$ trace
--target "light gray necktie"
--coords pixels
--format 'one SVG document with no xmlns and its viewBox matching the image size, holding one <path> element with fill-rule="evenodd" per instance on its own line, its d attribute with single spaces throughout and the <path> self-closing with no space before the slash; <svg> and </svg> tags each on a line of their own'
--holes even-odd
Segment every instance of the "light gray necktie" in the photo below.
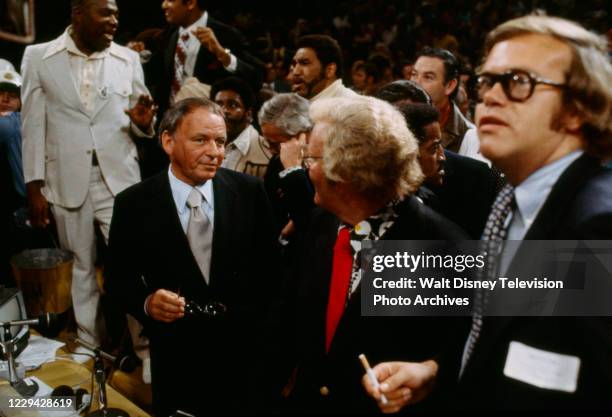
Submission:
<svg viewBox="0 0 612 417">
<path fill-rule="evenodd" d="M 209 219 L 204 213 L 202 209 L 202 204 L 203 196 L 197 189 L 193 188 L 189 195 L 186 203 L 190 210 L 190 215 L 186 233 L 193 255 L 196 260 L 204 278 L 208 285 L 210 281 L 210 272 L 211 252 L 213 236 L 213 230 L 212 225 Z"/>
</svg>

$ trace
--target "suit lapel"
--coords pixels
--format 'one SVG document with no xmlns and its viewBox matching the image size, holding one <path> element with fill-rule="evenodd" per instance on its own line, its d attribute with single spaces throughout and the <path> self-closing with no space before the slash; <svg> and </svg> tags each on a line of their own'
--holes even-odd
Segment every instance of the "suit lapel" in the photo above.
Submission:
<svg viewBox="0 0 612 417">
<path fill-rule="evenodd" d="M 600 164 L 597 160 L 586 154 L 583 154 L 566 169 L 552 189 L 550 194 L 526 235 L 524 240 L 549 239 L 555 235 L 559 234 L 560 226 L 563 216 L 567 214 L 567 210 L 559 208 L 569 208 L 572 201 L 586 182 L 595 175 L 601 168 Z"/>
<path fill-rule="evenodd" d="M 69 54 L 66 49 L 48 57 L 44 58 L 44 62 L 62 94 L 65 96 L 69 103 L 72 103 L 72 107 L 77 109 L 88 117 L 90 116 L 85 109 L 76 87 L 69 61 Z"/>
<path fill-rule="evenodd" d="M 235 228 L 232 228 L 233 219 L 237 219 L 240 214 L 236 211 L 236 191 L 229 182 L 223 169 L 219 169 L 213 180 L 214 204 L 214 220 L 213 241 L 211 257 L 211 263 L 210 284 L 212 287 L 214 280 L 223 275 L 224 264 L 226 263 L 226 257 L 230 257 L 233 252 L 231 246 L 234 238 L 232 234 Z"/>
<path fill-rule="evenodd" d="M 571 206 L 572 201 L 586 181 L 595 175 L 600 168 L 599 163 L 593 158 L 584 154 L 571 164 L 560 177 L 553 187 L 542 208 L 526 234 L 524 240 L 547 240 L 555 238 L 564 238 L 563 220 Z M 492 350 L 491 346 L 503 332 L 515 319 L 510 317 L 485 318 L 486 331 L 485 336 L 478 343 L 479 355 Z M 517 271 L 523 269 L 516 262 L 520 259 L 528 259 L 528 248 L 521 245 L 509 267 L 506 276 L 518 276 Z"/>
<path fill-rule="evenodd" d="M 179 29 L 177 28 L 169 35 L 168 46 L 164 52 L 164 66 L 166 69 L 168 74 L 170 75 L 169 80 L 171 82 L 174 76 L 174 57 L 177 43 L 178 39 Z"/>
<path fill-rule="evenodd" d="M 563 173 L 553 187 L 542 208 L 526 234 L 523 240 L 546 240 L 554 238 L 565 232 L 562 228 L 563 219 L 567 214 L 567 210 L 571 207 L 571 203 L 585 182 L 595 175 L 600 168 L 599 163 L 593 158 L 585 154 L 571 164 Z M 521 245 L 516 254 L 508 269 L 510 276 L 512 276 L 512 271 L 516 269 L 515 260 L 520 259 L 526 259 L 527 254 L 525 248 Z"/>
</svg>

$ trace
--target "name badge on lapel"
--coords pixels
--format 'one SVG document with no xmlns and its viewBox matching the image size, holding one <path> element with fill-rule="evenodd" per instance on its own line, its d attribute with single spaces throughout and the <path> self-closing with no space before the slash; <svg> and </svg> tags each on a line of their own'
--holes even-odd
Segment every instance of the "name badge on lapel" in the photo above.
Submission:
<svg viewBox="0 0 612 417">
<path fill-rule="evenodd" d="M 503 374 L 508 377 L 540 388 L 561 391 L 573 394 L 576 390 L 581 361 L 579 357 L 551 352 L 531 347 L 520 342 L 512 341 L 510 343 Z"/>
<path fill-rule="evenodd" d="M 109 94 L 109 90 L 108 86 L 103 86 L 98 89 L 98 96 L 104 100 L 108 99 Z"/>
</svg>

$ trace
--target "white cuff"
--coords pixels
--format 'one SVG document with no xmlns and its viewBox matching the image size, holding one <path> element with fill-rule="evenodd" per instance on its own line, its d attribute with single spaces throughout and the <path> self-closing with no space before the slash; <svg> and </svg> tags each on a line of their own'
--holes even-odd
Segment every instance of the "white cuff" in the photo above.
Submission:
<svg viewBox="0 0 612 417">
<path fill-rule="evenodd" d="M 143 308 L 144 310 L 145 315 L 150 317 L 150 315 L 148 311 L 147 310 L 147 306 L 149 301 L 153 294 L 150 294 L 150 295 L 146 297 Z"/>
<path fill-rule="evenodd" d="M 236 72 L 237 68 L 237 59 L 234 55 L 230 53 L 230 62 L 228 66 L 224 68 L 227 70 L 227 71 L 232 73 Z"/>
<path fill-rule="evenodd" d="M 294 167 L 290 167 L 283 170 L 278 174 L 281 179 L 286 177 L 289 174 L 296 171 L 304 169 L 300 166 L 292 166 Z"/>
</svg>

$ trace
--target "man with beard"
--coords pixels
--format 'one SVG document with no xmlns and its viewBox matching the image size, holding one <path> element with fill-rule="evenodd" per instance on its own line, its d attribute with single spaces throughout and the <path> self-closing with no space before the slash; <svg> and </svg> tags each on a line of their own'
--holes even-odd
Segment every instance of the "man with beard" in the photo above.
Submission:
<svg viewBox="0 0 612 417">
<path fill-rule="evenodd" d="M 306 35 L 297 41 L 297 50 L 292 61 L 290 71 L 290 78 L 292 86 L 292 91 L 312 102 L 322 98 L 340 97 L 351 98 L 360 96 L 355 92 L 344 86 L 341 78 L 343 71 L 342 51 L 336 40 L 326 35 Z"/>
<path fill-rule="evenodd" d="M 31 223 L 34 227 L 47 227 L 50 222 L 49 208 L 55 219 L 61 247 L 74 253 L 75 257 L 72 278 L 72 298 L 78 329 L 78 337 L 94 345 L 99 345 L 104 331 L 104 323 L 99 306 L 100 295 L 95 272 L 95 223 L 99 226 L 103 237 L 107 241 L 115 194 L 140 181 L 136 147 L 130 135 L 152 137 L 155 107 L 144 84 L 142 67 L 137 53 L 112 42 L 118 26 L 118 8 L 115 0 L 72 0 L 71 24 L 61 36 L 51 42 L 30 46 L 25 51 L 22 64 L 23 84 L 22 88 L 23 166 Z"/>
<path fill-rule="evenodd" d="M 212 100 L 220 106 L 224 113 L 227 131 L 228 141 L 226 145 L 225 158 L 221 166 L 225 168 L 263 178 L 272 154 L 271 148 L 251 123 L 253 119 L 253 109 L 255 102 L 255 96 L 248 83 L 238 77 L 230 77 L 212 85 L 210 96 Z"/>
</svg>

